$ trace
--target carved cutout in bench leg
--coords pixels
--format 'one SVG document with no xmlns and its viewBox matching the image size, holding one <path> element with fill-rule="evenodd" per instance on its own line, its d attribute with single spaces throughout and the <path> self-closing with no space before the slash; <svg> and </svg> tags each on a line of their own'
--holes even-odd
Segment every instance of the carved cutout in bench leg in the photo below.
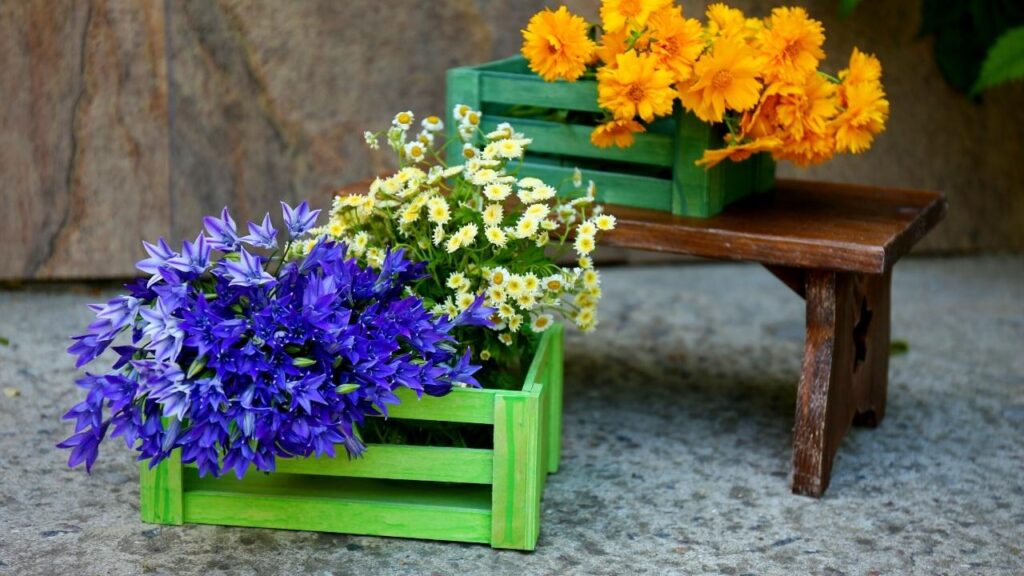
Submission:
<svg viewBox="0 0 1024 576">
<path fill-rule="evenodd" d="M 854 371 L 854 386 L 856 409 L 853 424 L 859 426 L 876 427 L 884 418 L 887 387 L 890 346 L 891 292 L 891 270 L 880 276 L 858 275 L 856 279 L 856 294 L 862 300 L 854 333 L 855 351 L 863 356 L 857 356 Z"/>
<path fill-rule="evenodd" d="M 834 457 L 843 436 L 852 424 L 877 425 L 884 414 L 888 364 L 890 287 L 891 273 L 875 276 L 836 272 L 808 271 L 806 287 L 807 332 L 801 378 L 798 389 L 794 436 L 793 493 L 820 497 L 828 486 Z"/>
</svg>

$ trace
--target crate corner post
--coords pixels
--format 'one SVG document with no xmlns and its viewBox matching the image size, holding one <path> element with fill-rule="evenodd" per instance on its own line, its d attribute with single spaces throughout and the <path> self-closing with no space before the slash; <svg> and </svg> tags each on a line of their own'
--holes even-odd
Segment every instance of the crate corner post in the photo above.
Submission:
<svg viewBox="0 0 1024 576">
<path fill-rule="evenodd" d="M 446 75 L 446 107 L 445 116 L 448 137 L 446 143 L 447 154 L 449 158 L 461 156 L 461 140 L 458 133 L 458 123 L 454 116 L 454 109 L 456 105 L 465 104 L 476 110 L 481 109 L 480 71 L 472 67 L 460 67 L 449 69 Z"/>
<path fill-rule="evenodd" d="M 145 461 L 139 462 L 140 478 L 140 517 L 142 522 L 154 524 L 180 525 L 184 523 L 183 504 L 183 490 L 182 467 L 179 450 L 174 450 L 169 457 L 153 468 Z"/>
<path fill-rule="evenodd" d="M 495 395 L 494 444 L 494 458 L 492 492 L 492 514 L 491 547 L 533 551 L 539 535 L 540 515 L 540 500 L 546 466 L 541 460 L 540 432 L 541 428 L 540 399 L 537 394 L 525 394 L 521 392 L 512 392 Z"/>
<path fill-rule="evenodd" d="M 549 352 L 548 372 L 546 384 L 548 388 L 547 419 L 548 417 L 547 437 L 542 440 L 548 443 L 547 450 L 548 460 L 546 464 L 548 473 L 556 473 L 559 469 L 561 457 L 562 419 L 563 403 L 563 386 L 564 368 L 563 364 L 564 344 L 564 325 L 557 324 L 552 327 L 552 339 Z"/>
</svg>

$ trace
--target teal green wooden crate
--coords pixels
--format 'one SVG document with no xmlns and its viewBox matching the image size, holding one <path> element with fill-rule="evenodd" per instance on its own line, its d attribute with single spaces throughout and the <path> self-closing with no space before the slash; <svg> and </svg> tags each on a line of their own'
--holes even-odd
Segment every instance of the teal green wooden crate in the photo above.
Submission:
<svg viewBox="0 0 1024 576">
<path fill-rule="evenodd" d="M 251 469 L 241 481 L 232 475 L 200 478 L 194 465 L 181 465 L 179 452 L 151 470 L 142 462 L 140 483 L 141 519 L 149 523 L 179 525 L 185 523 L 243 526 L 482 543 L 497 548 L 533 550 L 540 531 L 540 501 L 548 473 L 556 472 L 560 461 L 563 327 L 555 324 L 543 334 L 520 390 L 456 389 L 444 397 L 417 397 L 405 388 L 399 394 L 403 402 L 389 410 L 393 419 L 481 424 L 493 427 L 493 449 L 387 444 L 370 444 L 363 458 L 349 460 L 340 447 L 340 458 L 278 459 L 276 472 L 264 473 Z"/>
<path fill-rule="evenodd" d="M 519 175 L 539 177 L 552 184 L 570 178 L 575 167 L 585 170 L 585 177 L 597 183 L 599 201 L 669 212 L 682 216 L 709 217 L 721 212 L 728 204 L 752 194 L 769 190 L 774 185 L 774 163 L 768 153 L 758 154 L 743 162 L 726 161 L 709 170 L 693 164 L 706 149 L 723 147 L 721 131 L 677 107 L 673 117 L 658 120 L 628 148 L 596 148 L 589 139 L 593 125 L 504 116 L 514 107 L 591 112 L 598 112 L 596 81 L 592 80 L 546 82 L 530 71 L 524 58 L 518 56 L 477 66 L 450 69 L 447 75 L 448 126 L 453 142 L 458 140 L 452 110 L 456 104 L 466 104 L 484 112 L 483 131 L 491 131 L 501 122 L 509 122 L 533 140 Z M 453 146 L 448 154 L 458 153 Z"/>
</svg>

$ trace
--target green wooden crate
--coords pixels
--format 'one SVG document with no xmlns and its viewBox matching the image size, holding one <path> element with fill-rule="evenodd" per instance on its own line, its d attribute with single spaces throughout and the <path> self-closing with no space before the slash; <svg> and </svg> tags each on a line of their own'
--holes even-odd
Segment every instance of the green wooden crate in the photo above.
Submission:
<svg viewBox="0 0 1024 576">
<path fill-rule="evenodd" d="M 683 216 L 708 217 L 717 214 L 729 204 L 751 194 L 767 191 L 774 185 L 774 163 L 768 153 L 758 154 L 743 162 L 724 162 L 709 170 L 693 164 L 706 149 L 722 147 L 721 129 L 706 124 L 677 106 L 673 117 L 658 120 L 628 148 L 596 148 L 589 141 L 592 125 L 503 116 L 513 107 L 598 112 L 596 80 L 546 82 L 530 71 L 524 58 L 518 56 L 477 66 L 450 69 L 447 75 L 447 101 L 450 142 L 458 143 L 452 110 L 456 104 L 466 104 L 484 112 L 483 131 L 491 131 L 501 122 L 509 122 L 533 140 L 519 175 L 539 177 L 552 184 L 570 178 L 575 167 L 583 169 L 587 179 L 594 180 L 598 187 L 598 199 L 603 202 L 670 212 Z M 453 144 L 448 154 L 458 154 L 458 144 Z"/>
<path fill-rule="evenodd" d="M 493 449 L 385 444 L 370 444 L 363 458 L 349 460 L 341 449 L 339 458 L 279 459 L 273 474 L 250 470 L 241 481 L 232 475 L 200 478 L 194 465 L 181 465 L 179 451 L 150 471 L 146 462 L 140 465 L 141 518 L 144 522 L 176 525 L 192 523 L 273 528 L 484 543 L 496 548 L 534 550 L 540 529 L 540 501 L 547 475 L 556 471 L 560 462 L 563 326 L 555 324 L 543 334 L 521 390 L 455 389 L 446 396 L 417 398 L 410 390 L 401 389 L 402 404 L 390 408 L 391 418 L 479 424 L 493 426 Z"/>
</svg>

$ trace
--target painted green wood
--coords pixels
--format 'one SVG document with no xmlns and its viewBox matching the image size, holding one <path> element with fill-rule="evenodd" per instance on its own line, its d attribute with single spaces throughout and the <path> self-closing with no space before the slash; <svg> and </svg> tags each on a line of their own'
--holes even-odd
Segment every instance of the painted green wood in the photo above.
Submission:
<svg viewBox="0 0 1024 576">
<path fill-rule="evenodd" d="M 254 474 L 239 480 L 229 477 L 215 480 L 192 478 L 184 494 L 184 519 L 190 523 L 278 528 L 286 529 L 488 543 L 490 539 L 491 514 L 488 490 L 483 487 L 426 483 L 318 477 L 275 473 L 266 475 Z"/>
<path fill-rule="evenodd" d="M 451 158 L 462 158 L 462 143 L 458 135 L 458 124 L 454 116 L 454 109 L 456 105 L 465 104 L 476 110 L 481 110 L 480 85 L 480 72 L 471 68 L 455 68 L 448 70 L 446 76 L 446 119 L 448 131 L 448 137 L 446 141 L 446 157 Z"/>
<path fill-rule="evenodd" d="M 526 118 L 511 118 L 491 115 L 485 116 L 482 124 L 484 132 L 493 131 L 501 122 L 509 122 L 533 140 L 528 149 L 532 153 L 556 154 L 567 156 L 636 163 L 664 167 L 672 167 L 675 144 L 671 135 L 653 133 L 636 135 L 634 145 L 628 148 L 598 148 L 590 143 L 590 135 L 594 127 L 576 124 L 544 121 Z"/>
<path fill-rule="evenodd" d="M 595 181 L 597 188 L 597 197 L 600 202 L 625 205 L 662 211 L 671 211 L 671 201 L 672 183 L 667 180 L 635 175 L 594 170 L 585 170 L 584 179 Z M 574 168 L 570 166 L 555 166 L 539 163 L 532 159 L 527 159 L 523 164 L 519 172 L 519 176 L 534 176 L 554 185 L 571 180 Z"/>
<path fill-rule="evenodd" d="M 414 391 L 404 388 L 394 391 L 402 403 L 388 407 L 389 417 L 394 418 L 465 423 L 488 424 L 493 423 L 493 404 L 496 391 L 489 389 L 456 388 L 444 397 L 436 397 L 425 395 L 418 399 Z"/>
<path fill-rule="evenodd" d="M 534 550 L 539 533 L 540 510 L 539 506 L 541 486 L 539 480 L 540 456 L 539 433 L 540 426 L 539 393 L 526 393 L 498 394 L 495 404 L 494 446 L 495 457 L 492 490 L 492 518 L 491 547 L 525 550 Z"/>
<path fill-rule="evenodd" d="M 560 323 L 549 328 L 546 334 L 552 336 L 549 342 L 548 377 L 545 388 L 547 393 L 546 417 L 548 425 L 541 441 L 548 443 L 547 458 L 547 473 L 557 473 L 560 464 L 562 427 L 563 395 L 563 370 L 564 328 Z"/>
<path fill-rule="evenodd" d="M 557 323 L 543 335 L 520 390 L 487 390 L 457 389 L 445 397 L 417 400 L 411 391 L 400 391 L 404 403 L 392 409 L 392 417 L 494 424 L 494 450 L 398 445 L 371 445 L 363 459 L 279 459 L 274 474 L 251 472 L 240 480 L 229 474 L 219 478 L 200 478 L 194 466 L 181 467 L 179 451 L 153 471 L 143 468 L 140 489 L 143 521 L 164 524 L 198 523 L 291 529 L 488 543 L 495 547 L 533 550 L 539 533 L 540 501 L 548 469 L 557 468 L 557 443 L 550 436 L 561 429 L 561 374 L 563 327 Z"/>
<path fill-rule="evenodd" d="M 154 468 L 150 469 L 148 461 L 139 463 L 140 475 L 140 514 L 142 522 L 151 523 L 179 525 L 183 523 L 182 484 L 182 467 L 180 457 L 180 451 L 174 450 L 170 456 Z"/>
<path fill-rule="evenodd" d="M 490 484 L 492 480 L 493 451 L 488 449 L 380 444 L 367 444 L 367 450 L 362 457 L 350 459 L 343 457 L 280 458 L 276 462 L 275 473 L 302 474 L 324 476 L 430 481 L 475 484 Z M 255 467 L 251 467 L 246 474 L 259 474 Z M 195 464 L 188 464 L 186 468 L 195 468 Z"/>
<path fill-rule="evenodd" d="M 562 81 L 546 82 L 536 75 L 519 74 L 500 72 L 484 72 L 479 75 L 481 101 L 490 103 L 532 106 L 562 110 L 573 110 L 589 112 L 602 112 L 597 103 L 597 89 L 595 81 L 579 81 L 572 83 Z"/>
<path fill-rule="evenodd" d="M 774 164 L 766 153 L 742 162 L 724 162 L 709 170 L 693 164 L 707 149 L 723 146 L 718 130 L 677 107 L 673 117 L 664 121 L 669 127 L 667 134 L 655 131 L 637 135 L 635 145 L 626 149 L 615 148 L 599 149 L 589 144 L 590 125 L 551 122 L 522 118 L 513 119 L 485 116 L 484 128 L 489 130 L 502 121 L 510 121 L 534 141 L 526 157 L 526 164 L 520 174 L 551 179 L 569 173 L 575 166 L 602 160 L 619 163 L 599 170 L 584 169 L 587 177 L 595 180 L 599 189 L 599 199 L 604 202 L 671 212 L 675 214 L 696 217 L 710 217 L 724 209 L 730 203 L 752 194 L 768 190 L 774 185 Z M 596 82 L 589 79 L 574 82 L 545 82 L 529 70 L 524 58 L 517 56 L 474 67 L 449 70 L 448 83 L 449 108 L 460 101 L 480 109 L 488 105 L 514 105 L 562 110 L 598 112 Z M 640 176 L 630 165 L 640 168 L 667 167 L 672 168 L 670 177 Z M 555 170 L 552 166 L 560 166 L 567 171 Z"/>
</svg>

